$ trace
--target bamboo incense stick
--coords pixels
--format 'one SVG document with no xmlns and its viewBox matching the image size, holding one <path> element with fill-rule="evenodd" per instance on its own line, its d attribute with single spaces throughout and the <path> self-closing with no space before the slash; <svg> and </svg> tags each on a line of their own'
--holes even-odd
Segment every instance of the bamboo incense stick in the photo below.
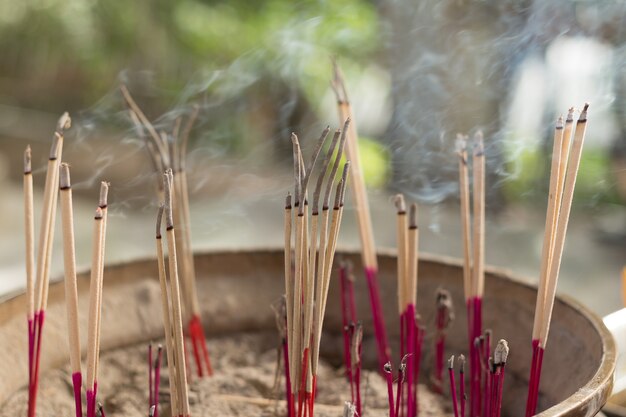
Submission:
<svg viewBox="0 0 626 417">
<path fill-rule="evenodd" d="M 333 78 L 331 85 L 335 93 L 337 100 L 339 120 L 352 121 L 348 127 L 347 156 L 352 161 L 353 195 L 355 202 L 359 234 L 361 241 L 361 248 L 362 260 L 365 270 L 370 298 L 370 304 L 373 316 L 378 350 L 379 368 L 382 373 L 384 365 L 388 362 L 391 355 L 389 350 L 377 279 L 378 269 L 372 223 L 364 178 L 362 173 L 358 145 L 358 132 L 343 76 L 337 62 L 333 60 Z"/>
<path fill-rule="evenodd" d="M 416 306 L 417 297 L 418 281 L 419 244 L 419 232 L 417 220 L 418 206 L 414 203 L 410 205 L 409 218 L 408 241 L 408 263 L 407 261 L 409 288 L 408 286 L 409 303 L 414 306 Z"/>
<path fill-rule="evenodd" d="M 474 137 L 473 170 L 473 202 L 472 253 L 473 257 L 472 268 L 472 317 L 471 321 L 472 339 L 479 337 L 482 333 L 482 297 L 484 289 L 484 260 L 485 226 L 485 161 L 482 132 L 477 132 Z M 473 415 L 481 414 L 481 399 L 480 390 L 481 382 L 480 353 L 474 350 L 471 354 L 472 360 L 470 365 L 471 373 L 471 380 L 472 394 L 471 408 Z"/>
<path fill-rule="evenodd" d="M 98 206 L 102 211 L 102 231 L 101 236 L 102 240 L 101 245 L 100 256 L 102 256 L 100 263 L 103 269 L 104 264 L 105 240 L 107 228 L 108 214 L 108 193 L 110 184 L 103 180 L 100 185 L 99 198 Z M 102 303 L 102 293 L 103 277 L 101 277 L 99 281 L 100 287 L 98 294 L 98 306 L 97 311 L 99 316 L 96 322 L 98 327 L 96 333 L 97 340 L 95 369 L 96 381 L 96 388 L 97 386 L 97 379 L 99 363 L 100 349 L 100 331 Z M 95 391 L 97 395 L 97 390 L 95 390 Z"/>
<path fill-rule="evenodd" d="M 25 254 L 26 274 L 27 312 L 28 352 L 28 371 L 29 393 L 32 384 L 34 347 L 35 339 L 35 326 L 34 321 L 35 307 L 34 309 L 35 298 L 33 276 L 35 272 L 34 233 L 34 215 L 33 192 L 32 163 L 31 149 L 29 144 L 24 151 L 24 172 L 23 183 L 24 205 Z"/>
<path fill-rule="evenodd" d="M 471 262 L 472 256 L 471 252 L 470 229 L 470 198 L 469 185 L 468 164 L 467 143 L 464 136 L 457 134 L 457 151 L 459 159 L 459 184 L 460 196 L 461 218 L 462 231 L 463 251 L 463 278 L 464 290 L 466 302 L 471 298 L 472 279 Z"/>
<path fill-rule="evenodd" d="M 70 357 L 70 365 L 72 373 L 73 390 L 75 401 L 75 409 L 76 417 L 82 417 L 81 385 L 82 387 L 81 358 L 78 313 L 78 298 L 76 274 L 75 249 L 72 196 L 69 165 L 64 163 L 60 167 L 59 185 L 60 189 L 62 218 L 63 242 L 63 249 L 65 276 L 65 294 Z"/>
<path fill-rule="evenodd" d="M 29 333 L 31 331 L 34 314 L 34 295 L 33 278 L 35 265 L 34 242 L 34 215 L 33 192 L 33 184 L 31 154 L 31 149 L 29 144 L 24 151 L 24 172 L 23 185 L 24 189 L 25 237 L 26 280 L 27 302 L 27 316 L 29 327 Z"/>
<path fill-rule="evenodd" d="M 406 206 L 403 194 L 397 194 L 394 199 L 394 203 L 397 211 L 396 221 L 397 233 L 397 269 L 398 291 L 398 305 L 400 317 L 403 315 L 408 304 L 407 302 L 408 284 L 407 265 L 408 235 Z"/>
<path fill-rule="evenodd" d="M 164 175 L 165 202 L 166 232 L 168 251 L 168 258 L 173 316 L 173 332 L 177 356 L 176 361 L 179 380 L 179 386 L 180 408 L 184 417 L 189 416 L 189 404 L 188 397 L 187 378 L 185 366 L 183 333 L 182 326 L 182 319 L 177 261 L 176 246 L 174 230 L 174 223 L 172 201 L 171 196 L 173 177 L 171 170 L 168 170 Z"/>
<path fill-rule="evenodd" d="M 157 213 L 156 234 L 156 242 L 159 282 L 160 281 L 162 310 L 166 347 L 167 363 L 168 367 L 170 394 L 171 416 L 179 416 L 178 395 L 176 388 L 178 385 L 178 377 L 176 365 L 175 350 L 173 339 L 171 323 L 172 322 L 171 313 L 171 309 L 169 299 L 170 297 L 167 285 L 167 276 L 164 257 L 161 230 L 163 212 L 165 205 L 161 204 Z"/>
<path fill-rule="evenodd" d="M 97 332 L 99 328 L 98 322 L 100 315 L 98 311 L 101 286 L 99 281 L 103 275 L 100 272 L 102 267 L 101 246 L 103 242 L 102 235 L 103 230 L 102 209 L 98 206 L 94 219 L 92 250 L 92 263 L 90 285 L 88 328 L 87 359 L 87 417 L 95 417 L 96 403 L 96 385 L 97 353 L 96 355 L 98 337 Z"/>
</svg>

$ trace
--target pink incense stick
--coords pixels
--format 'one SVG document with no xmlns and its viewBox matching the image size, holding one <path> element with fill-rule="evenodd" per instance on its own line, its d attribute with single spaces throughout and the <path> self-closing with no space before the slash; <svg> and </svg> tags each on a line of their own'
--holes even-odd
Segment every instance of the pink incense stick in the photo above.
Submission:
<svg viewBox="0 0 626 417">
<path fill-rule="evenodd" d="M 157 351 L 157 358 L 155 363 L 154 378 L 154 390 L 153 399 L 154 401 L 153 406 L 155 407 L 154 414 L 155 417 L 158 417 L 159 396 L 160 384 L 160 375 L 162 359 L 162 352 L 163 350 L 160 344 Z"/>
<path fill-rule="evenodd" d="M 460 355 L 459 358 L 460 367 L 459 368 L 459 375 L 460 379 L 459 383 L 460 399 L 460 416 L 465 417 L 466 396 L 465 391 L 465 359 L 464 355 Z"/>
<path fill-rule="evenodd" d="M 388 362 L 384 365 L 383 369 L 385 373 L 386 377 L 388 393 L 389 413 L 389 417 L 396 417 L 395 409 L 394 404 L 393 381 L 392 367 L 390 362 Z"/>
<path fill-rule="evenodd" d="M 148 348 L 148 363 L 149 395 L 149 407 L 151 407 L 154 403 L 153 394 L 154 390 L 153 379 L 153 370 L 152 368 L 153 364 L 152 345 L 153 344 L 149 343 Z"/>
<path fill-rule="evenodd" d="M 371 309 L 373 316 L 375 336 L 377 341 L 379 365 L 384 372 L 385 363 L 389 362 L 390 354 L 387 342 L 387 338 L 380 300 L 380 291 L 378 285 L 377 278 L 378 272 L 376 268 L 372 267 L 366 267 L 365 273 L 369 291 Z"/>
<path fill-rule="evenodd" d="M 406 372 L 406 356 L 402 358 L 402 360 L 399 369 L 398 375 L 397 388 L 395 406 L 395 416 L 397 417 L 401 416 L 402 391 L 404 381 Z"/>
<path fill-rule="evenodd" d="M 454 356 L 451 356 L 448 363 L 448 372 L 449 376 L 450 386 L 451 399 L 453 404 L 454 416 L 459 417 L 458 405 L 457 392 L 455 380 L 454 369 Z"/>
<path fill-rule="evenodd" d="M 75 409 L 76 417 L 82 417 L 82 400 L 81 396 L 82 380 L 82 376 L 81 372 L 76 372 L 72 374 L 73 391 L 75 402 Z"/>
</svg>

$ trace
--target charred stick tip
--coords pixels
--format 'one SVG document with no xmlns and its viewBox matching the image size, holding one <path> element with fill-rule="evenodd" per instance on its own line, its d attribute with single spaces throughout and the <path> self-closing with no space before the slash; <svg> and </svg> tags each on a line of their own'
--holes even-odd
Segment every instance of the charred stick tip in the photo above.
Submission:
<svg viewBox="0 0 626 417">
<path fill-rule="evenodd" d="M 563 117 L 561 114 L 557 120 L 555 128 L 558 130 L 562 129 L 564 128 L 564 124 Z"/>
<path fill-rule="evenodd" d="M 451 356 L 448 361 L 448 368 L 449 370 L 453 370 L 454 366 L 454 355 L 451 355 Z"/>
<path fill-rule="evenodd" d="M 99 207 L 103 209 L 107 207 L 108 203 L 108 193 L 110 185 L 111 184 L 107 182 L 102 180 L 100 188 L 99 201 Z"/>
<path fill-rule="evenodd" d="M 573 121 L 573 115 L 575 110 L 574 107 L 570 107 L 568 110 L 567 118 L 566 119 L 566 123 L 572 123 Z"/>
<path fill-rule="evenodd" d="M 418 207 L 416 203 L 412 203 L 410 207 L 409 216 L 409 228 L 412 229 L 417 229 L 418 227 L 417 217 L 418 211 Z"/>
<path fill-rule="evenodd" d="M 391 373 L 392 371 L 392 367 L 391 362 L 386 362 L 384 366 L 384 371 L 387 373 Z"/>
<path fill-rule="evenodd" d="M 95 213 L 94 219 L 97 220 L 101 220 L 103 217 L 103 213 L 101 208 L 99 207 L 97 207 Z"/>
<path fill-rule="evenodd" d="M 162 236 L 161 233 L 162 219 L 165 207 L 165 205 L 164 204 L 160 204 L 157 212 L 156 229 L 156 238 L 160 240 Z"/>
<path fill-rule="evenodd" d="M 578 123 L 586 122 L 587 118 L 587 114 L 590 103 L 586 102 L 580 115 L 578 121 Z"/>
<path fill-rule="evenodd" d="M 164 186 L 165 196 L 165 206 L 166 226 L 166 230 L 170 230 L 174 228 L 173 216 L 172 197 L 171 193 L 172 181 L 172 177 L 173 175 L 171 169 L 167 169 L 163 175 Z"/>
<path fill-rule="evenodd" d="M 338 209 L 341 205 L 341 197 L 344 181 L 342 178 L 337 185 L 336 187 L 335 200 L 334 205 L 334 209 Z"/>
<path fill-rule="evenodd" d="M 290 192 L 288 192 L 285 201 L 285 209 L 291 209 L 292 207 L 292 197 Z"/>
<path fill-rule="evenodd" d="M 465 357 L 462 353 L 458 358 L 459 366 L 459 371 L 460 373 L 464 373 L 465 371 Z"/>
<path fill-rule="evenodd" d="M 482 131 L 478 131 L 474 136 L 474 156 L 476 157 L 480 157 L 484 156 L 484 137 Z"/>
<path fill-rule="evenodd" d="M 66 190 L 71 188 L 70 174 L 69 165 L 66 163 L 62 163 L 59 168 L 59 188 L 62 190 Z"/>
<path fill-rule="evenodd" d="M 27 145 L 24 152 L 24 174 L 31 174 L 32 172 L 32 156 L 31 149 L 30 145 Z"/>
<path fill-rule="evenodd" d="M 345 201 L 345 192 L 347 185 L 349 175 L 350 161 L 346 161 L 342 175 L 341 183 L 340 198 L 340 206 L 343 206 Z"/>
<path fill-rule="evenodd" d="M 509 352 L 509 347 L 507 341 L 502 338 L 498 343 L 495 349 L 494 354 L 494 364 L 497 366 L 506 364 Z"/>
</svg>

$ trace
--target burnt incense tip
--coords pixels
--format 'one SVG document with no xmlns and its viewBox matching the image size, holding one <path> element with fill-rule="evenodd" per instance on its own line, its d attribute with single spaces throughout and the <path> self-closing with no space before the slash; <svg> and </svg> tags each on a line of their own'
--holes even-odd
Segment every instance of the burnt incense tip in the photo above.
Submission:
<svg viewBox="0 0 626 417">
<path fill-rule="evenodd" d="M 171 230 L 174 226 L 173 217 L 172 196 L 171 192 L 173 175 L 171 169 L 167 169 L 163 175 L 163 179 L 165 195 L 164 194 L 165 200 L 164 202 L 165 206 L 166 229 Z"/>
<path fill-rule="evenodd" d="M 589 104 L 590 103 L 586 102 L 580 115 L 578 121 L 579 123 L 584 122 L 587 120 L 587 114 L 589 106 Z"/>
<path fill-rule="evenodd" d="M 479 337 L 475 337 L 474 340 L 474 346 L 475 348 L 479 348 L 481 344 L 481 338 Z"/>
<path fill-rule="evenodd" d="M 71 119 L 68 112 L 64 112 L 59 119 L 57 123 L 57 126 L 56 131 L 60 133 L 70 128 L 71 126 Z"/>
<path fill-rule="evenodd" d="M 343 417 L 356 417 L 356 406 L 350 402 L 345 400 L 344 404 Z"/>
<path fill-rule="evenodd" d="M 30 145 L 27 145 L 24 152 L 24 174 L 28 174 L 32 173 L 32 158 L 31 149 Z"/>
<path fill-rule="evenodd" d="M 464 373 L 465 371 L 465 357 L 462 353 L 458 358 L 459 366 L 459 371 L 460 373 Z"/>
<path fill-rule="evenodd" d="M 285 201 L 285 209 L 291 209 L 292 207 L 292 197 L 290 192 L 288 192 Z"/>
<path fill-rule="evenodd" d="M 502 365 L 506 364 L 509 352 L 509 347 L 507 341 L 502 338 L 498 343 L 494 351 L 494 363 L 497 367 L 497 365 Z"/>
<path fill-rule="evenodd" d="M 344 182 L 343 178 L 342 178 L 337 185 L 336 189 L 334 205 L 334 209 L 338 209 L 342 206 L 341 201 L 342 190 Z"/>
<path fill-rule="evenodd" d="M 479 157 L 484 156 L 484 137 L 482 131 L 477 131 L 474 136 L 473 140 L 474 144 L 474 155 L 475 157 Z"/>
<path fill-rule="evenodd" d="M 404 197 L 402 194 L 396 194 L 394 197 L 394 204 L 397 210 L 397 214 L 399 215 L 406 214 L 406 205 Z"/>
<path fill-rule="evenodd" d="M 467 147 L 467 142 L 464 135 L 457 133 L 456 139 L 455 142 L 455 150 L 459 155 L 466 151 Z"/>
<path fill-rule="evenodd" d="M 59 188 L 62 190 L 66 190 L 71 188 L 70 175 L 69 165 L 66 163 L 62 163 L 59 168 Z"/>
<path fill-rule="evenodd" d="M 571 123 L 573 122 L 573 118 L 574 112 L 575 111 L 574 107 L 570 107 L 568 110 L 567 118 L 566 119 L 566 123 Z"/>
<path fill-rule="evenodd" d="M 453 370 L 454 366 L 454 355 L 451 355 L 451 356 L 448 361 L 448 368 L 449 370 Z"/>
<path fill-rule="evenodd" d="M 154 405 L 153 404 L 150 408 L 149 413 L 149 417 L 153 417 L 155 414 L 156 406 Z"/>
<path fill-rule="evenodd" d="M 391 373 L 392 371 L 392 367 L 391 362 L 388 362 L 384 364 L 384 371 L 387 373 Z"/>
<path fill-rule="evenodd" d="M 158 209 L 157 213 L 156 228 L 156 237 L 157 239 L 161 239 L 162 235 L 161 234 L 162 221 L 163 213 L 165 208 L 164 204 L 161 204 Z"/>
<path fill-rule="evenodd" d="M 484 332 L 484 337 L 487 338 L 491 339 L 493 333 L 491 329 L 486 329 Z"/>
<path fill-rule="evenodd" d="M 561 114 L 557 120 L 555 128 L 560 130 L 564 128 L 564 122 L 563 117 Z"/>
<path fill-rule="evenodd" d="M 351 164 L 349 160 L 344 164 L 344 167 L 342 175 L 341 184 L 342 184 L 340 192 L 340 206 L 343 206 L 345 201 L 345 190 L 346 190 L 349 173 L 350 164 Z"/>
<path fill-rule="evenodd" d="M 97 207 L 95 213 L 94 219 L 97 220 L 101 220 L 103 217 L 103 213 L 101 208 L 99 207 Z"/>
<path fill-rule="evenodd" d="M 111 184 L 105 181 L 102 181 L 100 185 L 99 202 L 99 207 L 103 209 L 107 208 L 108 204 L 108 193 L 110 185 Z"/>
<path fill-rule="evenodd" d="M 416 203 L 412 203 L 410 207 L 409 216 L 409 228 L 412 229 L 416 229 L 418 228 L 417 217 L 418 207 Z"/>
</svg>

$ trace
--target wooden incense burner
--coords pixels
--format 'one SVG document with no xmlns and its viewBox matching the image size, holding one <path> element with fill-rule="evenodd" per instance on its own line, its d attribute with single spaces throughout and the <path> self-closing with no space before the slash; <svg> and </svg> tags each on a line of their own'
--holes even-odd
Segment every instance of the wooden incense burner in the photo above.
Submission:
<svg viewBox="0 0 626 417">
<path fill-rule="evenodd" d="M 614 340 L 600 318 L 572 299 L 561 296 L 555 302 L 551 333 L 545 356 L 539 403 L 540 416 L 593 416 L 604 405 L 612 389 L 616 355 Z M 282 248 L 233 251 L 216 251 L 195 255 L 198 278 L 198 294 L 207 336 L 244 331 L 275 329 L 275 317 L 270 307 L 284 291 L 284 264 Z M 147 259 L 105 267 L 101 350 L 141 343 L 162 336 L 161 308 L 156 259 Z M 536 289 L 501 270 L 487 269 L 484 302 L 484 328 L 492 328 L 495 339 L 505 338 L 511 347 L 503 399 L 503 414 L 511 416 L 524 415 L 531 349 L 531 334 L 536 295 Z M 432 366 L 436 290 L 440 287 L 449 290 L 455 306 L 456 319 L 450 326 L 445 355 L 467 352 L 466 318 L 463 297 L 461 262 L 449 258 L 425 255 L 420 259 L 417 309 L 427 333 L 424 348 L 422 382 L 429 376 Z M 25 335 L 25 293 L 0 297 L 0 407 L 14 392 L 27 383 L 27 341 Z M 63 282 L 51 283 L 42 359 L 42 371 L 63 365 L 69 362 Z M 379 253 L 381 300 L 394 353 L 398 351 L 398 338 L 396 295 L 396 259 L 392 252 Z M 322 339 L 321 353 L 326 359 L 339 365 L 342 361 L 341 320 L 337 274 L 333 271 L 324 331 L 337 337 Z M 366 367 L 376 367 L 376 352 L 365 280 L 357 273 L 355 287 L 359 319 L 363 320 L 365 330 L 363 356 Z M 88 303 L 89 273 L 78 276 L 79 308 L 83 312 Z M 335 260 L 349 258 L 360 272 L 360 257 L 357 253 L 339 251 Z"/>
</svg>

